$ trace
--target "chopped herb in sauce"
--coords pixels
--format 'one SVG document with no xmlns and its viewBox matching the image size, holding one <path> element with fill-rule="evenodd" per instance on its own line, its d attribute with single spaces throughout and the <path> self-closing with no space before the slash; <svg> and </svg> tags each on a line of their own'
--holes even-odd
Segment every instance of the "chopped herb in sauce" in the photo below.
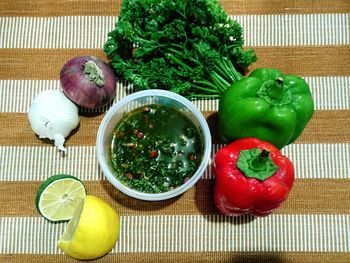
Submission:
<svg viewBox="0 0 350 263">
<path fill-rule="evenodd" d="M 187 116 L 179 111 L 162 105 L 151 104 L 136 109 L 125 115 L 117 124 L 114 130 L 112 144 L 112 153 L 111 164 L 115 171 L 116 178 L 129 187 L 138 191 L 148 193 L 162 193 L 173 189 L 185 183 L 195 172 L 200 164 L 203 152 L 203 143 L 202 138 L 198 130 Z"/>
</svg>

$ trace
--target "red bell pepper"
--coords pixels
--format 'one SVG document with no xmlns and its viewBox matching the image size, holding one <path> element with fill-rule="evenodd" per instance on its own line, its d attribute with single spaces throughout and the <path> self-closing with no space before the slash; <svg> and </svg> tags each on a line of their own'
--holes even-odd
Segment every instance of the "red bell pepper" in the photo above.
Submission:
<svg viewBox="0 0 350 263">
<path fill-rule="evenodd" d="M 273 212 L 287 197 L 293 185 L 294 179 L 294 168 L 292 162 L 286 157 L 273 145 L 267 142 L 254 138 L 244 138 L 235 141 L 222 148 L 216 153 L 213 164 L 213 171 L 215 176 L 214 199 L 215 205 L 220 212 L 224 214 L 234 216 L 246 214 L 250 214 L 256 216 L 266 216 Z"/>
</svg>

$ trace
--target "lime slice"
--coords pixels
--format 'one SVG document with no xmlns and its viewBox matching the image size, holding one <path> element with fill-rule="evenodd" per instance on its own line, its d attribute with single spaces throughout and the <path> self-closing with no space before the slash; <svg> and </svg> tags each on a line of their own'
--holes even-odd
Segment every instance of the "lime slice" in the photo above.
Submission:
<svg viewBox="0 0 350 263">
<path fill-rule="evenodd" d="M 83 183 L 77 178 L 73 176 L 63 174 L 60 174 L 49 177 L 45 182 L 43 182 L 40 186 L 37 192 L 36 197 L 36 206 L 41 215 L 50 221 L 66 221 L 71 219 L 74 213 L 74 212 L 86 195 L 86 191 Z"/>
</svg>

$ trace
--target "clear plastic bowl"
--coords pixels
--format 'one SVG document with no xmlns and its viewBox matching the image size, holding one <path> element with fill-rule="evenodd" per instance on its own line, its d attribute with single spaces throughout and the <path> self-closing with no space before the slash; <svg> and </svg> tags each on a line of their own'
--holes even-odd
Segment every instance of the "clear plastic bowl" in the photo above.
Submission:
<svg viewBox="0 0 350 263">
<path fill-rule="evenodd" d="M 210 131 L 207 123 L 201 112 L 196 108 L 194 104 L 185 98 L 175 93 L 163 90 L 150 89 L 148 90 L 136 92 L 123 98 L 110 108 L 103 119 L 99 127 L 97 135 L 96 148 L 98 161 L 103 173 L 107 178 L 118 190 L 131 197 L 143 200 L 154 201 L 158 201 L 172 198 L 183 193 L 192 187 L 200 178 L 209 164 L 212 144 Z M 151 104 L 158 104 L 180 110 L 190 118 L 201 133 L 204 146 L 202 160 L 195 174 L 186 182 L 180 186 L 172 190 L 166 192 L 154 194 L 146 193 L 131 189 L 117 179 L 114 175 L 114 170 L 109 164 L 111 153 L 111 146 L 113 131 L 118 121 L 122 118 L 124 113 L 131 111 L 136 108 Z"/>
</svg>

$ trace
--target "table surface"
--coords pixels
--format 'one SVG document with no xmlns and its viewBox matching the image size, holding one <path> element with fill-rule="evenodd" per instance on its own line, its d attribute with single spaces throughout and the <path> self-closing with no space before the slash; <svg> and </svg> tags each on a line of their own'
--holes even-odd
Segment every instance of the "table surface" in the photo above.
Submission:
<svg viewBox="0 0 350 263">
<path fill-rule="evenodd" d="M 209 166 L 196 186 L 180 197 L 160 202 L 145 202 L 132 199 L 115 190 L 106 180 L 97 164 L 95 148 L 96 132 L 105 112 L 82 113 L 79 128 L 66 140 L 67 156 L 62 156 L 48 141 L 40 140 L 31 130 L 26 113 L 35 95 L 45 89 L 59 89 L 59 73 L 63 64 L 73 56 L 90 54 L 106 59 L 102 47 L 109 31 L 113 28 L 120 9 L 120 1 L 54 0 L 31 1 L 27 0 L 1 0 L 0 5 L 0 220 L 0 262 L 75 262 L 56 247 L 56 243 L 66 227 L 66 223 L 52 224 L 43 219 L 36 210 L 34 203 L 35 194 L 41 182 L 53 174 L 64 173 L 76 176 L 86 183 L 88 193 L 98 196 L 107 201 L 119 212 L 121 219 L 121 229 L 120 238 L 113 251 L 96 262 L 258 262 L 350 262 L 350 48 L 350 0 L 223 0 L 222 4 L 226 11 L 242 24 L 247 46 L 254 48 L 259 59 L 249 70 L 259 67 L 275 67 L 286 73 L 293 73 L 304 77 L 310 85 L 315 101 L 315 114 L 304 132 L 297 141 L 281 150 L 295 163 L 296 179 L 288 200 L 273 214 L 262 219 L 246 216 L 234 218 L 221 215 L 215 209 L 212 199 L 214 179 Z M 210 101 L 205 103 L 195 102 L 206 117 L 215 137 L 217 101 Z M 118 91 L 114 103 L 126 95 L 126 87 L 118 82 Z M 213 153 L 222 145 L 214 138 Z"/>
</svg>

